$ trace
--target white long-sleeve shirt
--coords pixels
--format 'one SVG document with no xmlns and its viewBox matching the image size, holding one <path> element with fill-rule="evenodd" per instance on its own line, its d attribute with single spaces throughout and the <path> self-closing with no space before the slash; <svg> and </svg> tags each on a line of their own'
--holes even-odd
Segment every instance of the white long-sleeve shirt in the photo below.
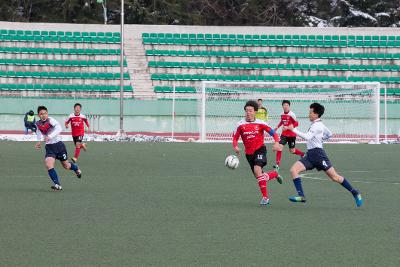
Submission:
<svg viewBox="0 0 400 267">
<path fill-rule="evenodd" d="M 60 141 L 61 141 L 59 134 L 61 133 L 62 129 L 62 128 L 58 121 L 50 117 L 47 117 L 49 118 L 45 121 L 37 120 L 36 124 L 38 128 L 37 134 L 37 138 L 38 142 L 43 140 L 43 136 L 45 136 L 49 137 L 49 140 L 45 143 L 48 144 L 54 144 Z"/>
<path fill-rule="evenodd" d="M 327 140 L 332 136 L 332 132 L 324 125 L 321 119 L 317 119 L 311 123 L 311 125 L 307 133 L 304 133 L 295 128 L 293 130 L 297 135 L 301 137 L 307 141 L 307 149 L 309 150 L 315 148 L 323 148 L 323 142 Z"/>
</svg>

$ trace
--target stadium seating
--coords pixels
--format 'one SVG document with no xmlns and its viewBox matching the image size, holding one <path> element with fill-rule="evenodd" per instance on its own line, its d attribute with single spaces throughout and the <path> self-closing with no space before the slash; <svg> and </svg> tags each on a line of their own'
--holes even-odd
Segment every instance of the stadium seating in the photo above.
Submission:
<svg viewBox="0 0 400 267">
<path fill-rule="evenodd" d="M 270 34 L 266 35 L 250 34 L 164 33 L 143 33 L 142 36 L 152 80 L 154 81 L 154 91 L 160 93 L 171 92 L 170 82 L 174 82 L 181 92 L 191 92 L 183 87 L 191 87 L 200 81 L 272 81 L 295 82 L 313 81 L 318 82 L 380 82 L 386 84 L 388 94 L 397 95 L 400 69 L 399 65 L 400 55 L 395 48 L 400 47 L 400 36 L 354 35 L 324 35 Z"/>
<path fill-rule="evenodd" d="M 121 38 L 119 32 L 81 32 L 59 31 L 34 31 L 12 30 L 2 29 L 0 32 L 0 41 L 5 42 L 34 42 L 77 43 L 120 43 Z"/>
<path fill-rule="evenodd" d="M 342 35 L 277 35 L 223 34 L 201 34 L 157 33 L 142 33 L 143 44 L 159 44 L 180 45 L 203 46 L 266 46 L 289 47 L 400 47 L 400 36 L 374 36 L 366 35 L 366 36 Z"/>
<path fill-rule="evenodd" d="M 90 32 L 13 30 L 1 29 L 0 34 L 0 78 L 4 79 L 0 87 L 0 91 L 26 91 L 67 92 L 71 91 L 88 92 L 96 91 L 101 92 L 115 92 L 120 90 L 116 80 L 120 79 L 120 74 L 117 70 L 120 66 L 120 51 L 119 47 L 120 37 L 120 32 Z M 129 73 L 124 73 L 124 80 L 130 80 Z M 132 92 L 132 86 L 125 85 L 124 89 Z M 56 47 L 47 43 L 57 43 Z M 124 61 L 124 65 L 126 68 L 128 62 Z"/>
</svg>

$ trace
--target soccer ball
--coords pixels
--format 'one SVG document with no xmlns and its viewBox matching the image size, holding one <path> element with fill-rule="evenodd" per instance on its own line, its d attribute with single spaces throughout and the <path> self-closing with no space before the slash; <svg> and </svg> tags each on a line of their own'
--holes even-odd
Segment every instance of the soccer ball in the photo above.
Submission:
<svg viewBox="0 0 400 267">
<path fill-rule="evenodd" d="M 235 169 L 238 168 L 239 164 L 239 160 L 237 156 L 233 155 L 229 155 L 225 160 L 225 166 L 226 166 L 231 169 Z"/>
</svg>

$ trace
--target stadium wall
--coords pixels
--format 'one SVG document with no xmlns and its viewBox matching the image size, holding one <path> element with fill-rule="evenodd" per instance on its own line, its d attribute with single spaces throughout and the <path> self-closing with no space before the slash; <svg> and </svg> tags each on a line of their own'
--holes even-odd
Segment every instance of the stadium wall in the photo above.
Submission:
<svg viewBox="0 0 400 267">
<path fill-rule="evenodd" d="M 96 115 L 98 120 L 94 121 L 96 130 L 103 132 L 116 132 L 119 127 L 119 99 L 67 99 L 26 98 L 2 97 L 0 101 L 0 131 L 12 130 L 17 131 L 23 130 L 23 118 L 25 113 L 31 109 L 35 111 L 38 105 L 44 105 L 48 107 L 50 115 L 62 122 L 72 111 L 73 106 L 77 101 L 83 105 L 83 113 L 87 115 Z M 124 104 L 124 123 L 126 132 L 158 132 L 162 133 L 171 132 L 172 128 L 172 100 L 168 99 L 162 100 L 147 100 L 125 99 Z M 177 100 L 175 107 L 175 118 L 174 131 L 178 133 L 199 133 L 199 104 L 194 100 Z M 362 127 L 370 129 L 371 120 L 367 120 L 367 116 L 362 116 L 353 122 L 343 121 L 335 117 L 335 110 L 340 110 L 340 103 L 326 103 L 327 111 L 324 119 L 333 131 L 344 123 L 349 125 L 349 128 Z M 396 102 L 387 102 L 388 114 L 387 126 L 389 134 L 398 134 L 400 127 L 400 105 Z M 214 105 L 208 110 L 209 114 L 219 114 L 219 116 L 234 116 L 239 120 L 243 115 L 243 101 L 238 101 L 228 110 L 218 108 Z M 267 101 L 266 105 L 270 112 L 270 125 L 275 126 L 278 122 L 278 118 L 281 112 L 281 101 Z M 302 125 L 308 125 L 308 103 L 299 102 L 293 109 Z M 233 129 L 235 121 L 226 121 L 218 124 L 221 130 Z M 381 107 L 381 133 L 384 133 L 384 107 L 382 102 Z"/>
</svg>

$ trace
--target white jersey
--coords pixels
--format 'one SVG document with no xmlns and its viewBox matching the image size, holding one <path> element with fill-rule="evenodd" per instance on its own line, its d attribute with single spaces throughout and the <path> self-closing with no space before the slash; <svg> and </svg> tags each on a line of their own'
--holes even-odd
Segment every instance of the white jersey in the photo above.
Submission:
<svg viewBox="0 0 400 267">
<path fill-rule="evenodd" d="M 47 117 L 49 118 L 45 121 L 38 120 L 36 123 L 38 129 L 37 132 L 37 140 L 39 141 L 43 141 L 43 136 L 46 136 L 50 138 L 46 143 L 47 144 L 53 144 L 57 143 L 61 141 L 60 136 L 59 136 L 62 130 L 62 128 L 58 121 L 50 117 Z"/>
<path fill-rule="evenodd" d="M 323 148 L 323 142 L 327 140 L 332 136 L 332 132 L 324 125 L 321 119 L 317 119 L 311 123 L 311 125 L 307 133 L 300 132 L 296 127 L 292 130 L 299 136 L 306 140 L 307 140 L 307 149 L 309 150 L 315 148 Z"/>
</svg>

